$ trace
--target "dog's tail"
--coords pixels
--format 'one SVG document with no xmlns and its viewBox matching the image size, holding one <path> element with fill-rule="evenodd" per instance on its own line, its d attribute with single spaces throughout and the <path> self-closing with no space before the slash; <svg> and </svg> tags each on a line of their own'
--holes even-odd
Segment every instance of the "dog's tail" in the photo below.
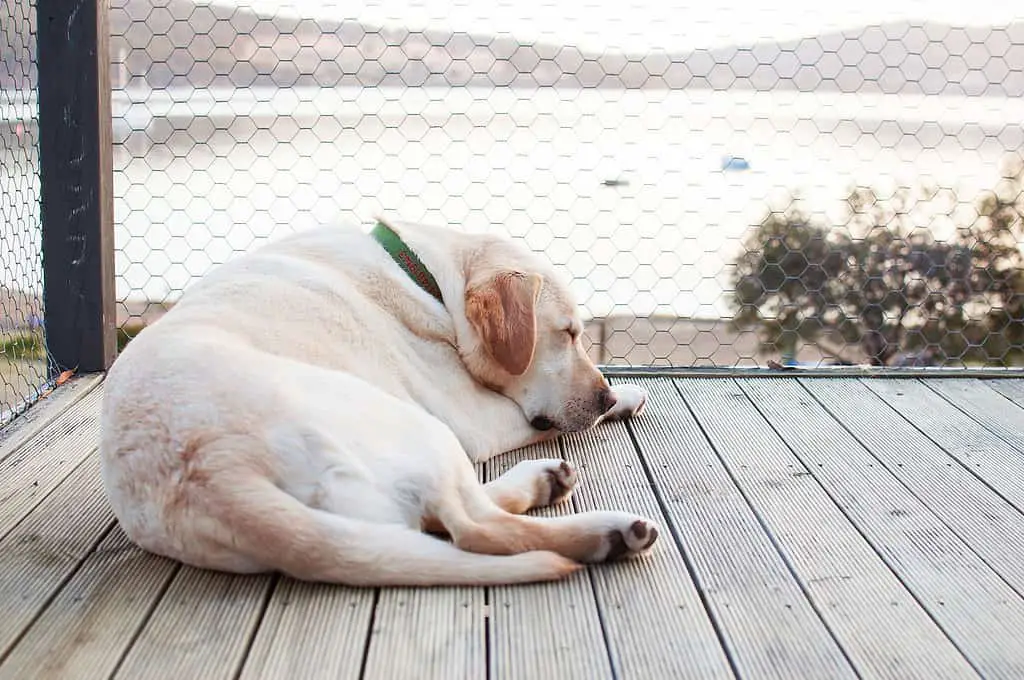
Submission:
<svg viewBox="0 0 1024 680">
<path fill-rule="evenodd" d="M 404 586 L 491 585 L 556 580 L 577 571 L 582 566 L 553 552 L 535 551 L 507 556 L 498 556 L 466 552 L 445 541 L 400 524 L 375 523 L 333 514 L 308 507 L 264 478 L 250 477 L 244 482 L 237 478 L 213 495 L 208 488 L 203 497 L 216 499 L 216 506 L 202 509 L 218 526 L 219 542 L 227 549 L 268 570 L 279 571 L 301 580 L 327 582 L 355 586 Z"/>
</svg>

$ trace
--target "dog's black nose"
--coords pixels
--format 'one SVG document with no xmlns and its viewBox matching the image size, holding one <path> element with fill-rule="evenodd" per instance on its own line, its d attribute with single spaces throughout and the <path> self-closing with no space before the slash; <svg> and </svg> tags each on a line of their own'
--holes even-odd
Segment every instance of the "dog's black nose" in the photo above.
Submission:
<svg viewBox="0 0 1024 680">
<path fill-rule="evenodd" d="M 603 389 L 600 394 L 600 402 L 602 413 L 606 413 L 614 407 L 617 402 L 617 397 L 611 389 Z"/>
<path fill-rule="evenodd" d="M 552 429 L 554 425 L 553 421 L 544 416 L 536 416 L 531 421 L 531 426 L 538 430 L 544 431 Z"/>
</svg>

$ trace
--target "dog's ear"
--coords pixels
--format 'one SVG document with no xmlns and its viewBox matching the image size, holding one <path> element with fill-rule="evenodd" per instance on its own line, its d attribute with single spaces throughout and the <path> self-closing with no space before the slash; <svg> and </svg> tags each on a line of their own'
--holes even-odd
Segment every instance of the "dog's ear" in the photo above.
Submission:
<svg viewBox="0 0 1024 680">
<path fill-rule="evenodd" d="M 523 375 L 532 363 L 536 342 L 536 304 L 542 283 L 542 277 L 537 274 L 526 274 L 515 272 L 502 272 L 483 284 L 469 289 L 466 296 L 466 317 L 480 337 L 490 357 L 507 372 L 512 375 Z"/>
</svg>

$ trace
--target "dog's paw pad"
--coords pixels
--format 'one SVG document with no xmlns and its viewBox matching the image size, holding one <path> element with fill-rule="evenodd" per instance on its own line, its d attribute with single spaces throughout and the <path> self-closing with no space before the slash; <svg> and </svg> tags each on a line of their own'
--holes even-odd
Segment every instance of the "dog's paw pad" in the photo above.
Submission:
<svg viewBox="0 0 1024 680">
<path fill-rule="evenodd" d="M 606 538 L 608 545 L 608 549 L 602 561 L 611 561 L 629 558 L 639 555 L 649 550 L 657 540 L 659 536 L 659 528 L 652 522 L 642 519 L 636 519 L 626 526 L 608 531 Z"/>
<path fill-rule="evenodd" d="M 525 512 L 534 508 L 543 507 L 562 502 L 570 497 L 578 482 L 577 471 L 572 464 L 560 459 L 532 459 L 519 462 L 500 479 L 499 483 L 515 490 L 515 494 L 523 505 L 515 512 Z"/>
<path fill-rule="evenodd" d="M 560 461 L 557 466 L 552 466 L 545 469 L 547 479 L 542 483 L 538 497 L 539 505 L 554 505 L 567 499 L 572 493 L 578 482 L 578 477 L 575 467 L 567 461 Z"/>
</svg>

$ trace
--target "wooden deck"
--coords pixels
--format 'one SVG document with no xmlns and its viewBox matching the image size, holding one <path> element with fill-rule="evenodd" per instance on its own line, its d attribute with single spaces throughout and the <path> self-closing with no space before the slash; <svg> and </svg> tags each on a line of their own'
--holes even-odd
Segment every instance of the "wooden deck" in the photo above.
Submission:
<svg viewBox="0 0 1024 680">
<path fill-rule="evenodd" d="M 652 516 L 670 530 L 650 556 L 628 563 L 590 568 L 564 582 L 523 587 L 359 590 L 302 583 L 276 576 L 236 577 L 186 568 L 130 546 L 117 526 L 102 494 L 96 452 L 101 379 L 92 375 L 61 387 L 0 436 L 0 679 L 388 678 L 598 679 L 603 678 L 1023 678 L 1024 660 L 1024 379 L 652 378 L 642 380 L 654 395 L 646 415 L 629 426 L 618 424 L 491 462 L 481 472 L 490 478 L 524 456 L 565 456 L 580 465 L 582 481 L 573 501 L 549 513 L 613 507 Z"/>
</svg>

